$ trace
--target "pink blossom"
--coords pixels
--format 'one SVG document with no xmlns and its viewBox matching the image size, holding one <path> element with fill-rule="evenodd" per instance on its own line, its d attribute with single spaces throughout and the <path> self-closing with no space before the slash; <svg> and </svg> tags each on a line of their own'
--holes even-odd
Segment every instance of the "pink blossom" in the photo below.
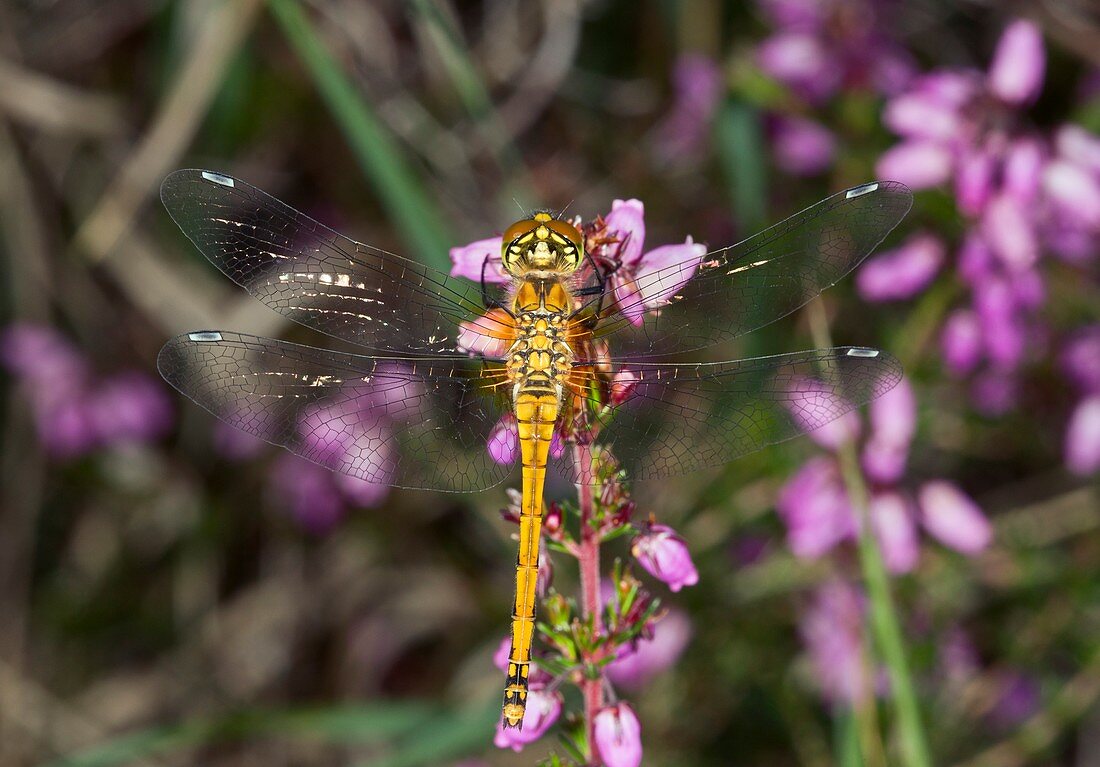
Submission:
<svg viewBox="0 0 1100 767">
<path fill-rule="evenodd" d="M 834 451 L 844 444 L 857 438 L 860 431 L 860 423 L 858 415 L 845 400 L 834 393 L 823 383 L 814 379 L 798 378 L 792 382 L 784 403 L 798 426 L 815 442 L 821 446 Z"/>
<path fill-rule="evenodd" d="M 343 500 L 334 483 L 332 473 L 324 468 L 294 455 L 281 453 L 271 465 L 269 484 L 277 503 L 284 507 L 301 526 L 310 532 L 319 535 L 329 532 L 341 521 L 346 511 Z"/>
<path fill-rule="evenodd" d="M 991 542 L 993 533 L 992 526 L 976 503 L 954 484 L 944 480 L 928 481 L 921 487 L 919 493 L 920 521 L 926 530 L 946 545 L 965 554 L 974 555 L 985 549 Z"/>
<path fill-rule="evenodd" d="M 882 253 L 865 263 L 857 273 L 856 284 L 861 296 L 866 300 L 874 302 L 907 299 L 924 290 L 933 279 L 943 264 L 946 255 L 944 243 L 937 237 L 922 233 L 912 237 L 899 247 Z"/>
<path fill-rule="evenodd" d="M 916 403 L 914 394 L 907 378 L 903 378 L 899 384 L 881 397 L 873 401 L 870 408 L 871 436 L 864 447 L 863 464 L 869 476 L 879 482 L 896 482 L 903 474 L 909 446 L 914 434 L 916 423 Z"/>
<path fill-rule="evenodd" d="M 804 176 L 817 174 L 827 169 L 832 165 L 836 149 L 835 137 L 826 127 L 814 121 L 798 117 L 782 117 L 776 119 L 774 125 L 773 146 L 776 162 L 780 169 L 791 175 Z"/>
<path fill-rule="evenodd" d="M 1100 470 L 1100 394 L 1096 394 L 1082 400 L 1073 411 L 1066 431 L 1064 448 L 1066 464 L 1070 471 L 1079 475 L 1086 476 Z"/>
<path fill-rule="evenodd" d="M 685 614 L 677 610 L 671 610 L 653 625 L 650 637 L 641 636 L 631 645 L 620 646 L 616 651 L 616 659 L 606 667 L 607 675 L 615 684 L 631 689 L 638 689 L 645 686 L 655 676 L 675 664 L 690 641 L 692 634 L 691 622 Z"/>
<path fill-rule="evenodd" d="M 622 368 L 614 374 L 611 386 L 611 401 L 613 405 L 619 405 L 627 401 L 632 397 L 640 379 L 636 372 L 626 368 Z"/>
<path fill-rule="evenodd" d="M 504 271 L 501 257 L 503 245 L 502 237 L 498 236 L 472 242 L 464 246 L 452 248 L 449 253 L 453 265 L 450 275 L 456 277 L 464 277 L 480 284 L 484 267 L 484 278 L 486 283 L 508 283 L 512 278 Z"/>
<path fill-rule="evenodd" d="M 503 415 L 490 433 L 487 443 L 487 449 L 492 459 L 497 463 L 503 465 L 511 465 L 516 461 L 520 450 L 518 429 L 514 415 L 508 413 Z"/>
<path fill-rule="evenodd" d="M 1077 218 L 1086 226 L 1094 228 L 1100 225 L 1100 179 L 1081 166 L 1059 158 L 1046 165 L 1042 178 L 1043 187 L 1053 204 L 1059 207 L 1062 213 L 1070 218 Z"/>
<path fill-rule="evenodd" d="M 643 753 L 640 737 L 641 730 L 639 720 L 630 705 L 623 700 L 614 705 L 600 710 L 594 717 L 593 728 L 594 746 L 605 767 L 638 767 L 641 763 Z"/>
<path fill-rule="evenodd" d="M 528 693 L 523 721 L 520 728 L 504 728 L 502 722 L 498 723 L 494 744 L 500 748 L 510 748 L 518 753 L 527 745 L 536 741 L 558 720 L 562 709 L 563 699 L 560 693 L 532 687 Z"/>
<path fill-rule="evenodd" d="M 879 177 L 899 181 L 917 190 L 938 186 L 949 178 L 953 167 L 953 159 L 950 151 L 941 144 L 924 141 L 910 141 L 899 144 L 888 150 L 880 157 L 876 166 L 876 171 Z"/>
<path fill-rule="evenodd" d="M 941 338 L 941 345 L 946 365 L 955 374 L 965 374 L 974 370 L 981 359 L 983 341 L 981 327 L 976 314 L 969 310 L 957 310 L 950 315 L 945 323 Z"/>
<path fill-rule="evenodd" d="M 1095 175 L 1100 175 L 1100 139 L 1094 134 L 1077 125 L 1070 124 L 1060 127 L 1055 136 L 1055 148 L 1060 156 Z"/>
<path fill-rule="evenodd" d="M 889 100 L 883 112 L 883 122 L 892 130 L 901 135 L 919 139 L 929 139 L 939 142 L 945 142 L 955 139 L 961 124 L 960 116 L 938 93 L 929 89 L 915 89 Z"/>
<path fill-rule="evenodd" d="M 819 686 L 825 698 L 831 702 L 851 705 L 860 699 L 869 681 L 863 658 L 861 640 L 864 608 L 862 595 L 844 582 L 833 581 L 819 588 L 810 607 L 804 612 L 800 625 L 800 632 L 809 653 L 812 666 Z"/>
<path fill-rule="evenodd" d="M 489 358 L 501 358 L 507 355 L 514 340 L 514 329 L 512 323 L 503 310 L 493 309 L 473 320 L 460 322 L 455 346 L 460 350 L 475 356 L 483 356 Z"/>
<path fill-rule="evenodd" d="M 239 429 L 219 420 L 215 422 L 212 437 L 213 450 L 222 457 L 234 461 L 244 461 L 257 457 L 266 447 L 267 443 L 257 436 Z"/>
<path fill-rule="evenodd" d="M 1032 219 L 1015 198 L 1005 193 L 993 198 L 985 208 L 981 221 L 981 233 L 993 253 L 1000 257 L 1006 267 L 1010 270 L 1019 270 L 1029 268 L 1034 264 L 1039 254 L 1039 245 L 1036 231 L 1032 224 Z"/>
<path fill-rule="evenodd" d="M 706 249 L 705 245 L 694 243 L 690 236 L 682 245 L 665 245 L 643 253 L 645 238 L 644 207 L 640 200 L 614 200 L 612 210 L 604 219 L 609 232 L 613 232 L 619 239 L 617 254 L 620 266 L 610 277 L 610 287 L 614 294 L 620 311 L 635 325 L 640 325 L 647 310 L 662 307 L 692 277 Z"/>
<path fill-rule="evenodd" d="M 916 565 L 919 555 L 919 542 L 916 528 L 908 500 L 897 492 L 883 492 L 875 495 L 870 502 L 870 514 L 871 524 L 881 549 L 885 565 L 891 573 L 904 573 L 912 571 Z"/>
<path fill-rule="evenodd" d="M 1061 356 L 1061 366 L 1066 375 L 1075 386 L 1083 392 L 1093 394 L 1100 393 L 1100 324 L 1091 324 L 1076 332 L 1066 345 Z"/>
<path fill-rule="evenodd" d="M 695 585 L 698 581 L 698 574 L 692 560 L 685 541 L 666 525 L 649 525 L 646 531 L 634 539 L 631 549 L 633 555 L 650 574 L 669 585 L 672 592 L 678 592 L 682 587 Z"/>
<path fill-rule="evenodd" d="M 831 65 L 830 54 L 821 41 L 814 35 L 796 32 L 776 34 L 762 43 L 757 50 L 757 62 L 761 69 L 776 79 L 789 85 L 811 100 L 817 100 L 836 89 L 840 82 L 839 73 Z"/>
<path fill-rule="evenodd" d="M 665 160 L 673 160 L 690 155 L 700 150 L 709 134 L 711 120 L 722 94 L 723 86 L 721 69 L 713 59 L 699 54 L 681 55 L 674 64 L 672 76 L 674 92 L 674 99 L 668 113 L 656 130 L 656 149 Z"/>
<path fill-rule="evenodd" d="M 1035 99 L 1042 87 L 1045 70 L 1045 53 L 1041 32 L 1035 24 L 1029 21 L 1020 20 L 1012 23 L 1004 31 L 997 46 L 989 71 L 989 86 L 992 92 L 1007 103 L 1017 105 L 1029 103 Z"/>
<path fill-rule="evenodd" d="M 841 541 L 853 536 L 856 530 L 855 516 L 834 460 L 826 456 L 819 456 L 806 462 L 792 478 L 781 489 L 775 505 L 787 528 L 788 542 L 793 553 L 798 557 L 813 558 L 820 556 Z"/>
</svg>

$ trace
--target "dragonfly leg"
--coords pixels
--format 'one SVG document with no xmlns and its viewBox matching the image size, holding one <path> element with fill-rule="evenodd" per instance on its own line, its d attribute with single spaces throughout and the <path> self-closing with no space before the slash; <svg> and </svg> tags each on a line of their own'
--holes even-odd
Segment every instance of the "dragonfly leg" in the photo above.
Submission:
<svg viewBox="0 0 1100 767">
<path fill-rule="evenodd" d="M 487 310 L 496 309 L 502 309 L 514 318 L 513 314 L 506 305 L 499 300 L 491 297 L 488 292 L 487 287 L 487 283 L 485 277 L 486 269 L 490 259 L 490 255 L 486 255 L 481 268 L 481 296 L 484 308 Z"/>
</svg>

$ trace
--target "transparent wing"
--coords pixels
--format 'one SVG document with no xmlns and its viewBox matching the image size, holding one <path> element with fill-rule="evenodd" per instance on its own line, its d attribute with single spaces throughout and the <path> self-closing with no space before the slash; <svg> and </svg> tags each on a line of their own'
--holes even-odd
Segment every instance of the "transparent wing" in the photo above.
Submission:
<svg viewBox="0 0 1100 767">
<path fill-rule="evenodd" d="M 245 182 L 218 173 L 192 169 L 173 172 L 162 183 L 161 198 L 172 218 L 202 253 L 226 275 L 276 311 L 301 324 L 374 351 L 400 355 L 459 354 L 455 339 L 460 321 L 472 321 L 483 313 L 479 287 L 399 256 L 351 240 Z M 493 324 L 490 318 L 479 322 Z"/>
<path fill-rule="evenodd" d="M 180 335 L 164 346 L 157 361 L 161 375 L 178 390 L 225 422 L 328 468 L 371 482 L 401 487 L 457 491 L 486 489 L 504 480 L 511 468 L 494 462 L 486 447 L 500 414 L 495 382 L 503 380 L 499 372 L 473 360 L 442 360 L 435 358 L 385 358 L 335 352 L 237 333 L 210 331 Z"/>
<path fill-rule="evenodd" d="M 727 463 L 743 455 L 821 427 L 890 390 L 900 381 L 903 372 L 897 360 L 884 352 L 867 348 L 844 347 L 717 363 L 679 364 L 618 362 L 639 379 L 629 398 L 616 411 L 598 441 L 607 444 L 632 478 L 654 478 L 680 474 Z"/>
<path fill-rule="evenodd" d="M 702 348 L 745 334 L 791 313 L 846 275 L 867 257 L 908 212 L 913 202 L 909 188 L 894 182 L 875 182 L 840 192 L 735 245 L 708 253 L 701 262 L 687 261 L 640 274 L 619 305 L 607 307 L 595 333 L 601 337 L 633 327 L 621 311 L 661 305 L 657 312 L 650 312 L 633 334 L 621 332 L 612 340 L 614 354 L 629 350 L 641 358 Z"/>
</svg>

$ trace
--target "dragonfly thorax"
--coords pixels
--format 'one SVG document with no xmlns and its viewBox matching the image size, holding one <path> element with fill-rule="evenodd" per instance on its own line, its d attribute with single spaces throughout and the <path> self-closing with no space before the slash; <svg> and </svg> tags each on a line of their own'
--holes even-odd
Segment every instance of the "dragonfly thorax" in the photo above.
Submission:
<svg viewBox="0 0 1100 767">
<path fill-rule="evenodd" d="M 572 224 L 555 219 L 547 213 L 539 212 L 529 219 L 520 220 L 509 227 L 503 238 L 502 255 L 503 266 L 509 274 L 521 278 L 533 273 L 541 276 L 570 274 L 579 267 L 584 256 L 582 235 Z"/>
</svg>

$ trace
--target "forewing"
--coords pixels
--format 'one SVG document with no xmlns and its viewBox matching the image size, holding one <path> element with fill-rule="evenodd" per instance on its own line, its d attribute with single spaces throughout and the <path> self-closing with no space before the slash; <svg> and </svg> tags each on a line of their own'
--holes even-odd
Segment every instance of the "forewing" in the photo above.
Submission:
<svg viewBox="0 0 1100 767">
<path fill-rule="evenodd" d="M 662 304 L 657 311 L 648 311 L 642 325 L 609 339 L 615 353 L 630 351 L 644 357 L 703 348 L 745 334 L 791 313 L 840 280 L 864 260 L 909 211 L 913 196 L 906 186 L 893 182 L 876 182 L 840 192 L 735 245 L 708 253 L 699 263 L 692 259 L 640 274 L 618 307 L 610 306 L 595 332 L 600 337 L 633 327 L 625 315 Z"/>
<path fill-rule="evenodd" d="M 208 331 L 181 335 L 164 346 L 157 361 L 160 372 L 169 383 L 223 421 L 328 468 L 377 484 L 449 491 L 481 490 L 497 484 L 507 476 L 511 467 L 496 463 L 485 448 L 500 415 L 496 385 L 502 374 L 479 361 L 426 358 L 383 358 L 323 350 L 244 334 Z"/>
<path fill-rule="evenodd" d="M 842 347 L 743 360 L 700 364 L 622 363 L 639 381 L 627 400 L 614 412 L 599 441 L 607 444 L 632 478 L 652 478 L 676 475 L 729 462 L 743 455 L 821 427 L 890 390 L 901 380 L 902 370 L 898 361 L 881 350 Z"/>
<path fill-rule="evenodd" d="M 173 219 L 203 254 L 225 274 L 271 308 L 301 324 L 374 351 L 411 356 L 433 353 L 458 354 L 456 339 L 459 322 L 472 321 L 484 312 L 478 287 L 402 257 L 351 240 L 245 182 L 221 174 L 198 170 L 179 170 L 165 178 L 160 197 Z"/>
</svg>

